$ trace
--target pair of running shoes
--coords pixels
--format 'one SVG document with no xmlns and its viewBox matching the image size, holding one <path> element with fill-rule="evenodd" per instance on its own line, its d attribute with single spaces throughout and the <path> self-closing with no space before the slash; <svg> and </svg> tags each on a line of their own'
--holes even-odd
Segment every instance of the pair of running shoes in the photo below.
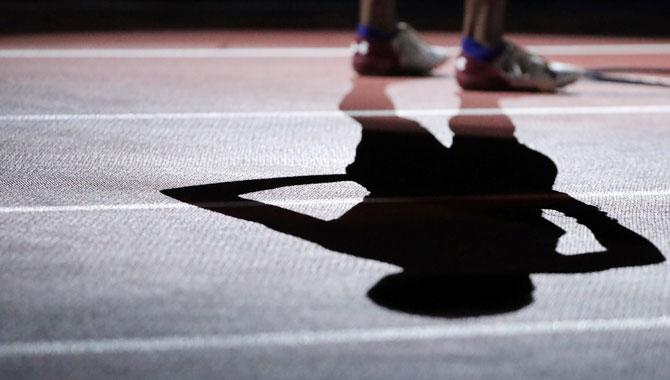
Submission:
<svg viewBox="0 0 670 380">
<path fill-rule="evenodd" d="M 580 68 L 564 63 L 548 61 L 542 57 L 532 53 L 508 41 L 504 41 L 499 53 L 493 60 L 482 60 L 463 52 L 456 58 L 456 80 L 463 89 L 472 90 L 505 91 L 532 91 L 551 92 L 577 81 L 583 72 Z M 391 40 L 382 41 L 358 37 L 354 45 L 353 67 L 355 71 L 362 75 L 426 75 L 447 61 L 448 57 L 444 52 L 421 39 L 417 32 L 406 23 L 399 23 L 395 34 Z"/>
</svg>

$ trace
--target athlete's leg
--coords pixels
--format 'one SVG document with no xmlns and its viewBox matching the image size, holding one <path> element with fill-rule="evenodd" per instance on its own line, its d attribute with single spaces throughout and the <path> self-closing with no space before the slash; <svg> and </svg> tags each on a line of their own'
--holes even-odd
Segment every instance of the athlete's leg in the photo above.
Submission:
<svg viewBox="0 0 670 380">
<path fill-rule="evenodd" d="M 398 21 L 397 19 L 396 0 L 360 0 L 359 9 L 359 24 L 365 26 L 390 34 L 395 32 Z"/>
<path fill-rule="evenodd" d="M 502 45 L 503 28 L 505 16 L 506 0 L 466 0 L 465 3 L 463 25 L 463 36 L 471 38 L 489 47 L 494 48 Z"/>
</svg>

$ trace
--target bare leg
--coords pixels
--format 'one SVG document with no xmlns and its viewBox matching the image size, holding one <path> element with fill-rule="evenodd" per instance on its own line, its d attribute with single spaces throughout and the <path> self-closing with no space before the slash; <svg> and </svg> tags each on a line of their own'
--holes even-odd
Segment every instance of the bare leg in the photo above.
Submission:
<svg viewBox="0 0 670 380">
<path fill-rule="evenodd" d="M 463 35 L 473 39 L 482 44 L 489 47 L 496 47 L 501 45 L 502 41 L 504 20 L 505 16 L 506 0 L 465 0 L 465 8 L 463 26 Z"/>
<path fill-rule="evenodd" d="M 395 31 L 397 22 L 396 1 L 394 0 L 360 0 L 360 11 L 359 15 L 360 19 L 360 24 L 371 27 L 380 31 L 388 33 L 391 33 Z"/>
</svg>

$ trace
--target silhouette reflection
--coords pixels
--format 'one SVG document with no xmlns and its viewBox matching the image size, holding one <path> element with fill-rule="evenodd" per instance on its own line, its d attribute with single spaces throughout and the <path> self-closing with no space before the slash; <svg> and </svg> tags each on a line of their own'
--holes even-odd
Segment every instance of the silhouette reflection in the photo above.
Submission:
<svg viewBox="0 0 670 380">
<path fill-rule="evenodd" d="M 237 218 L 260 223 L 272 229 L 316 243 L 330 250 L 400 266 L 404 271 L 384 277 L 367 293 L 371 300 L 387 308 L 413 313 L 454 317 L 498 313 L 516 310 L 532 302 L 533 286 L 530 273 L 576 273 L 600 271 L 615 267 L 635 266 L 661 262 L 665 259 L 651 243 L 596 208 L 552 189 L 557 173 L 556 165 L 546 156 L 518 142 L 511 120 L 503 115 L 472 116 L 466 113 L 450 118 L 449 125 L 454 134 L 450 148 L 444 145 L 416 121 L 395 116 L 373 117 L 354 111 L 370 109 L 394 110 L 394 106 L 386 94 L 387 85 L 404 80 L 396 78 L 356 78 L 350 91 L 341 102 L 340 109 L 349 113 L 363 127 L 354 162 L 346 168 L 346 174 L 262 179 L 222 183 L 163 190 L 164 194 L 184 202 Z M 352 180 L 366 188 L 370 195 L 336 220 L 326 221 L 279 207 L 240 198 L 242 194 L 288 186 Z M 566 232 L 542 216 L 543 210 L 556 210 L 590 229 L 605 251 L 565 255 L 556 252 L 558 239 Z M 461 108 L 497 108 L 501 94 L 461 93 Z"/>
</svg>

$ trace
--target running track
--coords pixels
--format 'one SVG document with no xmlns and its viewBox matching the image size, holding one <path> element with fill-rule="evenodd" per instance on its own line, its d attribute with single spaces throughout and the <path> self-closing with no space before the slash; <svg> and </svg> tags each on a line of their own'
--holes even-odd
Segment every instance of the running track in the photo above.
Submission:
<svg viewBox="0 0 670 380">
<path fill-rule="evenodd" d="M 339 379 L 610 378 L 665 379 L 670 370 L 670 271 L 664 260 L 670 253 L 670 93 L 668 88 L 583 81 L 556 95 L 460 93 L 446 65 L 432 78 L 355 78 L 348 64 L 347 33 L 155 32 L 0 37 L 0 125 L 2 129 L 0 193 L 0 379 Z M 356 157 L 363 130 L 374 130 L 379 121 L 405 132 L 413 127 L 446 148 L 460 146 L 455 136 L 481 126 L 483 133 L 513 133 L 518 142 L 513 149 L 557 168 L 553 189 L 601 210 L 639 238 L 634 244 L 621 237 L 621 258 L 595 270 L 531 265 L 527 252 L 517 251 L 520 268 L 532 285 L 517 303 L 483 311 L 467 307 L 455 314 L 434 300 L 428 312 L 384 301 L 373 292 L 381 280 L 401 270 L 389 261 L 353 255 L 354 248 L 369 247 L 361 238 L 324 243 L 288 220 L 274 220 L 268 215 L 304 215 L 320 221 L 336 220 L 352 210 L 411 210 L 389 228 L 389 242 L 419 218 L 418 210 L 433 210 L 465 204 L 526 206 L 534 200 L 514 192 L 423 197 L 424 186 L 415 182 L 409 194 L 365 198 L 369 189 L 353 181 L 314 181 L 298 186 L 273 186 L 238 198 L 212 197 L 210 190 L 258 183 L 250 180 L 294 177 L 341 176 Z M 670 68 L 670 40 L 515 36 L 517 40 L 548 56 L 588 67 Z M 566 232 L 558 238 L 556 250 L 566 256 L 605 250 L 596 233 L 560 211 L 545 210 L 543 219 Z M 492 262 L 455 262 L 455 272 L 487 268 Z M 411 167 L 426 167 L 417 150 L 400 156 Z M 360 222 L 380 233 L 385 221 L 370 214 Z M 465 281 L 440 291 L 469 295 L 471 282 Z M 428 34 L 429 40 L 454 47 L 455 35 Z M 472 223 L 467 214 L 453 212 L 452 226 Z M 384 178 L 386 168 L 377 166 L 366 179 Z M 431 247 L 427 240 L 414 240 L 418 252 Z M 530 234 L 516 234 L 516 241 L 534 240 Z M 425 227 L 437 236 L 450 230 Z M 511 242 L 492 247 L 505 252 Z M 504 226 L 486 221 L 495 230 Z"/>
</svg>

